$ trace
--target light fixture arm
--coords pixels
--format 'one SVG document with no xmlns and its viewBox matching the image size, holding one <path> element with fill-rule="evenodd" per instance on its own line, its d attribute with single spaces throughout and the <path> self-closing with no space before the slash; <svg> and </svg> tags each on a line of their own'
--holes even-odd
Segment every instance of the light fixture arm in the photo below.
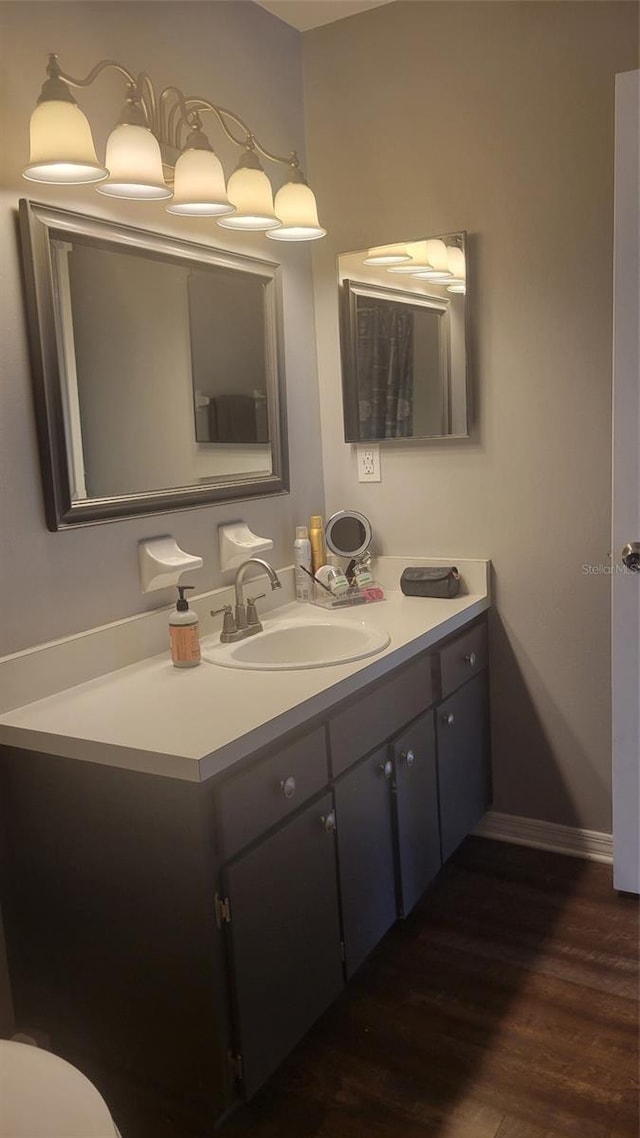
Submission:
<svg viewBox="0 0 640 1138">
<path fill-rule="evenodd" d="M 152 80 L 145 71 L 136 76 L 119 62 L 109 59 L 99 61 L 84 78 L 77 78 L 61 70 L 55 53 L 50 53 L 47 70 L 48 76 L 62 81 L 72 88 L 88 88 L 104 70 L 115 70 L 124 77 L 142 106 L 149 126 L 160 142 L 179 150 L 181 126 L 190 126 L 190 115 L 206 109 L 215 115 L 226 137 L 237 146 L 253 149 L 272 162 L 298 169 L 298 160 L 295 151 L 286 157 L 269 151 L 256 137 L 242 118 L 229 109 L 218 105 L 200 96 L 186 96 L 177 86 L 169 86 L 163 89 L 157 99 Z M 230 124 L 236 125 L 241 133 L 240 137 L 231 128 Z M 167 109 L 167 104 L 173 95 L 174 101 L 171 107 Z"/>
<path fill-rule="evenodd" d="M 153 130 L 156 125 L 157 111 L 155 92 L 151 79 L 146 72 L 140 72 L 137 77 L 121 64 L 114 60 L 106 59 L 98 62 L 85 77 L 81 79 L 64 72 L 59 68 L 56 55 L 52 53 L 49 57 L 48 74 L 61 80 L 70 87 L 77 88 L 88 88 L 104 70 L 115 70 L 125 78 L 129 87 L 133 89 L 144 111 L 147 123 Z"/>
<path fill-rule="evenodd" d="M 164 89 L 160 95 L 161 102 L 166 100 L 170 95 L 174 95 L 176 100 L 168 115 L 165 127 L 166 139 L 175 149 L 180 149 L 180 125 L 189 126 L 192 113 L 207 110 L 215 115 L 226 137 L 237 146 L 254 149 L 271 162 L 298 167 L 298 159 L 295 151 L 286 157 L 272 153 L 263 146 L 253 133 L 245 121 L 229 109 L 215 104 L 201 96 L 185 96 L 179 88 L 172 86 Z M 242 133 L 241 138 L 231 130 L 226 120 L 236 125 Z"/>
<path fill-rule="evenodd" d="M 78 88 L 85 88 L 93 84 L 96 78 L 106 69 L 112 69 L 118 71 L 127 81 L 132 86 L 139 87 L 135 76 L 127 69 L 116 61 L 106 59 L 97 63 L 87 75 L 82 79 L 74 77 L 62 71 L 57 63 L 57 56 L 53 52 L 49 57 L 49 63 L 47 69 L 49 76 L 59 78 L 71 87 Z"/>
<path fill-rule="evenodd" d="M 286 165 L 297 165 L 297 157 L 295 152 L 286 157 L 271 152 L 258 140 L 244 120 L 227 108 L 219 106 L 204 98 L 193 96 L 185 96 L 179 91 L 181 102 L 181 107 L 184 106 L 183 119 L 188 122 L 188 112 L 207 110 L 215 114 L 225 135 L 235 144 L 239 146 L 254 149 L 271 162 Z M 239 137 L 228 127 L 226 119 L 238 126 L 242 132 L 242 137 Z"/>
</svg>

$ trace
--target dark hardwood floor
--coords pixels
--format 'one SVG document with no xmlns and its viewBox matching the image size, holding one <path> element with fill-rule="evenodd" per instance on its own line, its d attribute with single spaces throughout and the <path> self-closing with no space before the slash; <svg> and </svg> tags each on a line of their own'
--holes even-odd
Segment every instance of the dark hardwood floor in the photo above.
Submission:
<svg viewBox="0 0 640 1138">
<path fill-rule="evenodd" d="M 638 1138 L 638 900 L 612 891 L 611 867 L 481 839 L 468 839 L 410 918 L 390 932 L 339 999 L 252 1102 L 242 1108 L 221 1128 L 221 1138 Z M 182 1138 L 209 1133 L 175 1105 L 95 1076 L 126 1138 Z"/>
</svg>

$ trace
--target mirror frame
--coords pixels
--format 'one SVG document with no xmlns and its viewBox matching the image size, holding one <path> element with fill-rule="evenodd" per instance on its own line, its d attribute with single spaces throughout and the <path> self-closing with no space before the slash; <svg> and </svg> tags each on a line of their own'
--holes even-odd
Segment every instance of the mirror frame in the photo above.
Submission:
<svg viewBox="0 0 640 1138">
<path fill-rule="evenodd" d="M 325 526 L 325 542 L 330 551 L 338 556 L 346 558 L 357 558 L 369 549 L 372 541 L 372 528 L 369 519 L 359 511 L 343 509 L 330 516 Z M 346 551 L 335 544 L 332 537 L 332 533 L 334 525 L 346 519 L 353 519 L 365 529 L 365 538 L 355 550 Z"/>
<path fill-rule="evenodd" d="M 289 492 L 289 481 L 284 370 L 283 315 L 281 267 L 276 263 L 61 209 L 20 198 L 19 215 L 33 391 L 47 527 L 52 531 L 90 524 Z M 64 382 L 56 333 L 56 295 L 51 242 L 54 238 L 71 239 L 74 235 L 99 239 L 107 249 L 138 248 L 150 256 L 187 265 L 195 263 L 234 269 L 261 277 L 265 284 L 265 343 L 267 375 L 269 429 L 272 452 L 272 470 L 269 475 L 234 475 L 214 483 L 194 484 L 109 497 L 72 499 L 63 395 Z"/>
<path fill-rule="evenodd" d="M 466 432 L 460 433 L 385 437 L 362 439 L 358 433 L 357 342 L 357 299 L 361 296 L 377 299 L 387 299 L 428 308 L 445 309 L 443 317 L 448 323 L 449 315 L 444 299 L 427 297 L 418 293 L 410 294 L 398 287 L 379 285 L 361 280 L 340 277 L 340 257 L 350 254 L 338 254 L 337 264 L 338 276 L 341 374 L 344 432 L 345 442 L 358 445 L 377 444 L 408 444 L 431 441 L 444 442 L 451 440 L 461 441 L 471 438 L 472 421 L 470 350 L 470 314 L 468 296 L 466 300 L 464 326 L 465 360 Z M 463 250 L 468 266 L 468 254 L 469 244 L 467 230 L 461 230 L 456 233 L 439 235 L 445 241 L 453 237 L 461 237 Z"/>
</svg>

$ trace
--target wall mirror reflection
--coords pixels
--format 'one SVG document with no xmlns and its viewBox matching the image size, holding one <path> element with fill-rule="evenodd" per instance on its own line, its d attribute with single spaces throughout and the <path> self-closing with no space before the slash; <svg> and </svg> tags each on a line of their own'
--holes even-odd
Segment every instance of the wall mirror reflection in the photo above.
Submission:
<svg viewBox="0 0 640 1138">
<path fill-rule="evenodd" d="M 20 210 L 36 404 L 48 526 L 52 528 L 286 490 L 279 270 L 274 264 L 21 201 Z"/>
<path fill-rule="evenodd" d="M 463 438 L 469 435 L 469 409 L 467 271 L 467 243 L 464 231 L 339 255 L 340 320 L 345 441 L 354 442 L 413 439 Z"/>
</svg>

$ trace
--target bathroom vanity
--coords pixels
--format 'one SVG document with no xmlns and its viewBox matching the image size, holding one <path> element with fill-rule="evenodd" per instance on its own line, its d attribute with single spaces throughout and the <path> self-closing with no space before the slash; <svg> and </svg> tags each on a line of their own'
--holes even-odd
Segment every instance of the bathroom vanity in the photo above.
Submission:
<svg viewBox="0 0 640 1138">
<path fill-rule="evenodd" d="M 457 846 L 479 821 L 490 800 L 487 596 L 460 597 L 454 602 L 396 596 L 365 614 L 389 627 L 392 645 L 380 656 L 310 673 L 248 673 L 204 664 L 190 674 L 167 670 L 165 659 L 129 668 L 0 720 L 5 839 L 3 897 L 18 1021 L 50 1032 L 59 1054 L 89 1057 L 190 1101 L 214 1121 L 239 1098 L 253 1095 L 339 993 L 393 922 L 406 917 Z M 157 713 L 147 732 L 162 731 L 164 683 L 184 715 L 183 732 L 199 707 L 198 729 L 221 744 L 200 757 L 153 758 L 133 737 L 129 749 L 106 739 L 108 720 L 124 740 L 132 700 L 142 721 Z M 71 740 L 62 729 L 61 708 L 75 699 L 75 723 L 94 706 L 93 737 Z M 224 721 L 244 715 L 246 731 L 223 742 Z M 157 680 L 157 704 L 143 700 Z M 104 727 L 94 726 L 101 705 Z M 45 749 L 47 715 L 51 733 Z"/>
</svg>

